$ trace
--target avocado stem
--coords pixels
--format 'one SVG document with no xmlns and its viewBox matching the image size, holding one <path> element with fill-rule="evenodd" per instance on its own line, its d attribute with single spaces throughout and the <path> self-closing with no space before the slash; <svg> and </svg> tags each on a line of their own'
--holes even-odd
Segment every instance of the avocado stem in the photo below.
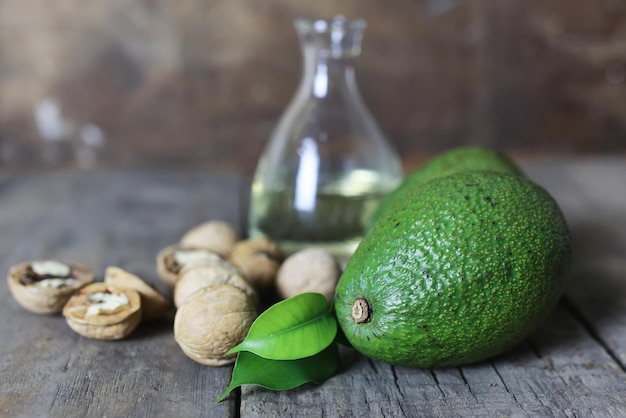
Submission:
<svg viewBox="0 0 626 418">
<path fill-rule="evenodd" d="M 363 323 L 369 322 L 371 320 L 372 310 L 371 304 L 369 302 L 366 298 L 359 296 L 354 301 L 352 305 L 351 314 L 352 319 L 358 324 Z"/>
</svg>

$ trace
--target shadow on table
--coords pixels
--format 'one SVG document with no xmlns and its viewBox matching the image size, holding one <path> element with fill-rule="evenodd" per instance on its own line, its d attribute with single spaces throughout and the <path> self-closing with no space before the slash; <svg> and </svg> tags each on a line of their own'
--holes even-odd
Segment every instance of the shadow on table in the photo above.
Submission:
<svg viewBox="0 0 626 418">
<path fill-rule="evenodd" d="M 626 237 L 624 229 L 626 225 L 626 212 L 622 214 L 603 214 L 596 217 L 603 222 L 595 222 L 591 220 L 572 222 L 570 226 L 573 242 L 573 257 L 571 269 L 567 278 L 564 300 L 569 308 L 592 328 L 601 323 L 609 323 L 619 318 L 624 319 L 624 309 L 626 305 Z M 611 218 L 611 223 L 605 220 Z"/>
<path fill-rule="evenodd" d="M 165 316 L 161 318 L 141 323 L 137 328 L 127 339 L 139 341 L 149 339 L 159 335 L 166 334 L 173 335 L 173 327 L 175 311 L 172 309 L 167 312 Z"/>
<path fill-rule="evenodd" d="M 596 218 L 602 221 L 582 220 L 570 222 L 573 250 L 571 268 L 567 275 L 563 298 L 557 307 L 530 338 L 539 356 L 564 356 L 571 352 L 582 351 L 590 339 L 597 339 L 604 329 L 610 328 L 612 324 L 623 322 L 625 317 L 626 303 L 626 252 L 623 248 L 626 240 L 620 236 L 620 225 L 626 225 L 626 217 L 620 214 L 610 215 L 605 214 Z M 613 227 L 606 222 L 607 218 L 620 221 Z"/>
</svg>

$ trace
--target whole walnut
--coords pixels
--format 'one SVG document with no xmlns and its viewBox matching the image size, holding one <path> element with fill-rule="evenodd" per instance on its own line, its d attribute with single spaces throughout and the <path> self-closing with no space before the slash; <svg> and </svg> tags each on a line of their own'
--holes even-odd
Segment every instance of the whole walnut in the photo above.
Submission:
<svg viewBox="0 0 626 418">
<path fill-rule="evenodd" d="M 216 253 L 223 257 L 227 257 L 235 244 L 239 239 L 237 232 L 226 222 L 218 220 L 213 220 L 201 224 L 194 227 L 185 233 L 180 240 L 179 245 L 183 248 L 203 248 Z"/>
<path fill-rule="evenodd" d="M 179 279 L 174 290 L 174 303 L 177 308 L 181 306 L 192 293 L 201 288 L 221 284 L 226 284 L 240 288 L 258 304 L 258 297 L 256 291 L 252 285 L 245 279 L 241 275 L 234 267 L 225 261 L 221 262 L 209 262 L 201 264 L 196 264 L 183 269 L 179 275 Z"/>
<path fill-rule="evenodd" d="M 281 266 L 277 274 L 276 283 L 277 290 L 281 297 L 288 298 L 301 293 L 310 292 L 315 292 L 323 294 L 329 302 L 332 299 L 341 271 L 337 262 L 331 254 L 324 249 L 316 248 L 309 248 L 297 252 L 288 257 Z"/>
<path fill-rule="evenodd" d="M 235 245 L 229 258 L 230 263 L 234 265 L 244 276 L 245 278 L 259 290 L 264 290 L 272 287 L 275 281 L 276 274 L 282 262 L 284 257 L 277 245 L 273 242 L 265 237 L 259 237 L 240 241 Z"/>
<path fill-rule="evenodd" d="M 236 355 L 226 355 L 226 352 L 241 342 L 246 336 L 250 327 L 258 315 L 254 301 L 242 290 L 236 287 L 228 285 L 216 285 L 199 289 L 188 297 L 186 302 L 177 310 L 174 321 L 174 338 L 186 355 L 196 362 L 210 366 L 219 366 L 231 364 L 235 361 Z"/>
</svg>

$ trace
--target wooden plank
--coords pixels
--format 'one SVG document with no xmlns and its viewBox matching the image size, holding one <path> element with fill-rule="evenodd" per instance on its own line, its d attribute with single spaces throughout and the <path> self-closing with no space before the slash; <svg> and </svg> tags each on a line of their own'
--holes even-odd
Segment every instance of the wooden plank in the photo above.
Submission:
<svg viewBox="0 0 626 418">
<path fill-rule="evenodd" d="M 0 416 L 278 416 L 502 416 L 626 416 L 625 328 L 626 256 L 625 185 L 626 164 L 605 159 L 576 162 L 551 162 L 526 166 L 528 175 L 546 187 L 562 205 L 574 234 L 575 259 L 564 301 L 531 337 L 515 349 L 493 360 L 466 367 L 430 370 L 392 366 L 365 358 L 351 349 L 343 349 L 341 370 L 323 385 L 307 385 L 291 391 L 273 392 L 248 385 L 217 406 L 213 402 L 229 381 L 231 368 L 208 368 L 186 359 L 171 337 L 172 312 L 164 321 L 142 326 L 130 339 L 114 342 L 95 341 L 76 336 L 59 317 L 42 317 L 24 311 L 11 298 L 5 283 L 0 295 L 0 376 Z M 236 177 L 137 171 L 120 172 L 75 173 L 0 179 L 0 269 L 26 259 L 45 257 L 73 259 L 93 266 L 100 275 L 107 265 L 118 265 L 137 273 L 165 291 L 154 272 L 154 257 L 159 249 L 174 242 L 189 227 L 208 218 L 220 218 L 243 227 L 241 220 L 247 184 Z"/>
<path fill-rule="evenodd" d="M 617 417 L 626 415 L 626 374 L 621 356 L 624 344 L 626 310 L 622 309 L 626 287 L 626 275 L 620 275 L 621 270 L 603 264 L 597 267 L 604 275 L 612 271 L 612 286 L 605 286 L 607 280 L 589 296 L 592 285 L 581 283 L 581 279 L 571 280 L 564 301 L 530 338 L 511 351 L 489 361 L 465 367 L 430 370 L 392 366 L 364 358 L 350 349 L 342 351 L 342 371 L 321 386 L 308 385 L 287 393 L 270 392 L 256 387 L 244 387 L 242 391 L 241 416 L 269 417 L 281 414 L 315 416 L 416 416 L 432 417 L 501 416 L 519 417 L 549 416 L 562 417 L 585 416 Z M 573 227 L 575 250 L 575 270 L 590 265 L 597 254 L 606 255 L 607 248 L 592 246 L 586 250 L 581 249 L 590 238 L 595 242 L 604 240 L 608 236 L 595 237 L 589 233 L 598 229 L 579 228 L 579 221 L 591 219 L 604 230 L 611 230 L 613 224 L 623 218 L 603 212 L 601 216 L 594 215 L 593 209 L 601 208 L 607 193 L 617 192 L 623 182 L 615 181 L 598 189 L 600 180 L 607 175 L 626 177 L 625 165 L 617 162 L 609 169 L 598 168 L 604 161 L 585 161 L 577 163 L 535 165 L 525 168 L 529 176 L 547 188 L 559 202 Z M 613 254 L 624 254 L 626 244 L 623 240 L 609 239 L 613 246 Z M 612 195 L 612 208 L 626 208 L 626 204 Z M 617 228 L 609 236 L 623 231 Z M 610 308 L 602 307 L 606 301 Z"/>
<path fill-rule="evenodd" d="M 196 416 L 234 416 L 238 414 L 236 397 L 216 406 L 213 402 L 230 380 L 230 368 L 210 368 L 193 362 L 184 355 L 173 339 L 172 326 L 173 312 L 165 320 L 143 325 L 127 340 L 110 342 L 85 339 L 73 333 L 61 317 L 40 316 L 26 312 L 10 296 L 5 283 L 0 294 L 0 350 L 2 360 L 0 368 L 0 414 L 4 417 L 61 416 L 65 417 L 100 416 L 143 416 L 147 417 Z M 90 173 L 60 174 L 14 179 L 0 187 L 0 269 L 6 272 L 10 265 L 25 260 L 46 257 L 80 261 L 94 267 L 100 276 L 107 265 L 116 265 L 138 274 L 161 290 L 167 291 L 156 277 L 154 260 L 158 250 L 176 241 L 187 228 L 207 219 L 220 218 L 237 225 L 239 221 L 239 180 L 235 177 L 214 177 L 152 172 Z"/>
<path fill-rule="evenodd" d="M 605 346 L 608 353 L 615 358 L 622 368 L 626 368 L 626 160 L 602 158 L 564 165 L 549 164 L 537 167 L 533 172 L 536 180 L 544 185 L 562 205 L 572 232 L 574 244 L 574 256 L 565 299 L 572 311 L 598 341 Z"/>
<path fill-rule="evenodd" d="M 416 417 L 521 416 L 591 416 L 618 417 L 626 415 L 626 377 L 623 371 L 565 307 L 560 306 L 541 329 L 535 333 L 531 339 L 510 352 L 489 361 L 466 367 L 428 370 L 393 366 L 367 359 L 349 350 L 343 351 L 341 372 L 320 386 L 308 385 L 289 392 L 271 392 L 257 387 L 244 387 L 242 391 L 242 416 L 269 417 L 278 414 L 316 416 L 371 416 L 375 417 L 406 416 Z M 532 345 L 536 339 L 538 348 Z"/>
</svg>

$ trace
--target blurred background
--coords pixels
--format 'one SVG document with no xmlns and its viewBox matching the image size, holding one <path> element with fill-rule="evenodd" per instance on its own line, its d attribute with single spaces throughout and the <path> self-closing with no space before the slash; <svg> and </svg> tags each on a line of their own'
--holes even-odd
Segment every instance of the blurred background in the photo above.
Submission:
<svg viewBox="0 0 626 418">
<path fill-rule="evenodd" d="M 96 167 L 181 166 L 213 171 L 251 174 L 269 134 L 297 88 L 301 73 L 301 55 L 292 22 L 295 17 L 329 18 L 337 14 L 364 18 L 368 23 L 357 69 L 358 84 L 365 101 L 409 170 L 429 155 L 450 147 L 469 143 L 492 146 L 520 159 L 599 154 L 626 154 L 626 3 L 622 0 L 493 0 L 392 0 L 297 1 L 293 0 L 0 0 L 0 169 L 11 171 L 42 169 L 88 169 Z"/>
</svg>

